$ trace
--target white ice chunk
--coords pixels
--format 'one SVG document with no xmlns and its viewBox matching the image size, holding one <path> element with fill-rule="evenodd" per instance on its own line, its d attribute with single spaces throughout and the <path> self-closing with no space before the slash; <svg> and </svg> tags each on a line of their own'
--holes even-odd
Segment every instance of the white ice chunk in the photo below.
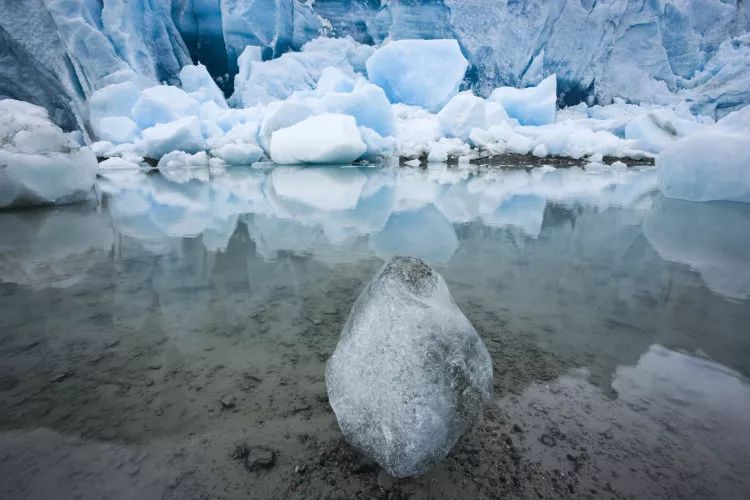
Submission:
<svg viewBox="0 0 750 500">
<path fill-rule="evenodd" d="M 279 57 L 266 61 L 250 60 L 242 74 L 247 76 L 245 80 L 236 79 L 236 90 L 229 102 L 246 107 L 287 98 L 294 93 L 300 91 L 312 91 L 325 68 L 333 66 L 346 73 L 352 75 L 362 71 L 365 61 L 373 51 L 372 47 L 358 43 L 350 38 L 320 37 L 305 44 L 300 52 L 287 52 Z"/>
<path fill-rule="evenodd" d="M 166 154 L 159 160 L 158 167 L 160 169 L 174 169 L 184 167 L 205 167 L 209 165 L 209 160 L 207 154 L 203 151 L 194 154 L 190 154 L 183 151 L 171 151 L 170 153 Z"/>
<path fill-rule="evenodd" d="M 200 120 L 194 116 L 152 126 L 142 131 L 142 139 L 139 143 L 139 148 L 144 155 L 153 158 L 159 158 L 169 152 L 177 150 L 192 153 L 205 149 Z"/>
<path fill-rule="evenodd" d="M 319 163 L 349 163 L 357 159 L 366 152 L 367 147 L 363 140 L 353 117 L 346 115 L 326 113 L 308 118 L 292 126 L 275 131 L 271 137 L 270 154 L 273 161 L 280 164 Z"/>
<path fill-rule="evenodd" d="M 134 82 L 126 82 L 112 84 L 95 91 L 88 100 L 90 120 L 95 133 L 99 139 L 103 139 L 100 133 L 99 124 L 102 119 L 112 117 L 123 117 L 130 118 L 133 108 L 140 96 L 140 89 Z"/>
<path fill-rule="evenodd" d="M 367 150 L 364 156 L 371 158 L 392 152 L 394 148 L 395 142 L 394 137 L 392 136 L 383 137 L 373 130 L 367 127 L 360 126 L 359 128 L 362 139 L 367 146 Z"/>
<path fill-rule="evenodd" d="M 387 97 L 381 88 L 372 84 L 365 84 L 348 93 L 329 93 L 322 98 L 322 106 L 327 112 L 345 114 L 354 117 L 358 126 L 368 127 L 382 136 L 394 135 L 395 129 L 395 117 Z"/>
<path fill-rule="evenodd" d="M 510 87 L 500 87 L 494 90 L 488 99 L 501 104 L 510 117 L 517 119 L 523 125 L 541 125 L 554 123 L 556 116 L 556 103 L 557 99 L 556 90 L 557 85 L 556 75 L 552 74 L 541 82 L 537 86 L 521 89 Z"/>
<path fill-rule="evenodd" d="M 270 154 L 270 147 L 272 134 L 278 130 L 295 124 L 307 118 L 313 114 L 312 108 L 300 103 L 287 101 L 278 101 L 269 104 L 266 108 L 258 130 L 258 142 L 265 151 Z"/>
<path fill-rule="evenodd" d="M 316 93 L 323 95 L 330 92 L 342 93 L 351 92 L 354 88 L 355 83 L 354 79 L 335 67 L 330 66 L 323 69 L 316 85 Z"/>
<path fill-rule="evenodd" d="M 436 112 L 457 93 L 469 63 L 464 57 L 456 40 L 443 39 L 441 40 L 404 40 L 392 41 L 379 48 L 367 61 L 366 66 L 369 80 L 384 89 L 391 102 L 417 105 Z"/>
<path fill-rule="evenodd" d="M 99 170 L 140 170 L 141 166 L 138 162 L 134 162 L 124 158 L 120 157 L 111 157 L 101 162 L 100 162 L 98 166 Z"/>
<path fill-rule="evenodd" d="M 263 155 L 263 150 L 255 144 L 241 143 L 230 143 L 216 149 L 211 150 L 211 155 L 222 160 L 231 165 L 248 165 L 257 162 Z"/>
<path fill-rule="evenodd" d="M 640 115 L 630 121 L 624 128 L 624 137 L 635 141 L 638 148 L 654 153 L 658 153 L 680 137 L 690 134 L 705 126 L 704 124 L 692 118 L 690 119 L 678 116 L 675 112 L 668 108 L 656 108 Z"/>
<path fill-rule="evenodd" d="M 179 75 L 183 90 L 200 103 L 212 102 L 223 108 L 228 107 L 223 94 L 203 64 L 184 66 L 180 71 Z"/>
<path fill-rule="evenodd" d="M 140 134 L 140 129 L 136 123 L 130 118 L 122 116 L 103 117 L 98 121 L 97 130 L 98 137 L 102 140 L 116 144 L 131 143 L 136 141 Z"/>
<path fill-rule="evenodd" d="M 94 153 L 87 147 L 81 148 L 72 141 L 71 137 L 50 121 L 46 109 L 21 101 L 6 99 L 0 101 L 0 208 L 15 206 L 41 204 L 68 203 L 82 200 L 91 193 L 97 170 L 97 162 Z"/>
<path fill-rule="evenodd" d="M 143 129 L 162 123 L 166 123 L 189 116 L 198 116 L 200 112 L 200 106 L 198 101 L 190 96 L 183 90 L 175 86 L 161 85 L 142 90 L 140 96 L 132 110 L 132 117 L 139 126 Z"/>
<path fill-rule="evenodd" d="M 660 187 L 665 196 L 693 201 L 727 200 L 750 203 L 750 125 L 750 105 L 742 109 L 729 114 L 712 126 L 704 128 L 674 142 L 665 148 L 657 159 L 658 175 Z"/>
<path fill-rule="evenodd" d="M 468 92 L 462 92 L 452 98 L 437 115 L 443 131 L 449 137 L 456 137 L 466 140 L 469 136 L 472 128 L 486 129 L 489 125 L 487 117 L 485 100 L 478 97 L 467 91 Z M 492 117 L 497 120 L 497 113 Z M 500 106 L 496 103 L 491 103 L 497 106 Z M 496 108 L 492 110 L 497 112 Z"/>
</svg>

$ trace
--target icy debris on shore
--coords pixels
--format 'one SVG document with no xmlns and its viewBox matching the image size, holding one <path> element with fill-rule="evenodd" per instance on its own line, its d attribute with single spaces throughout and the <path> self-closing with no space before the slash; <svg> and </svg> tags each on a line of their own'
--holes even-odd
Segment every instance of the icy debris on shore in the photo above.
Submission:
<svg viewBox="0 0 750 500">
<path fill-rule="evenodd" d="M 376 49 L 345 39 L 320 39 L 307 43 L 300 52 L 290 52 L 270 61 L 262 61 L 258 51 L 248 46 L 240 57 L 236 88 L 229 105 L 203 65 L 186 66 L 180 71 L 181 87 L 165 85 L 144 87 L 130 81 L 115 83 L 95 91 L 89 100 L 91 127 L 99 141 L 92 146 L 99 156 L 121 156 L 128 153 L 156 159 L 174 150 L 192 154 L 204 151 L 224 163 L 253 162 L 265 158 L 292 163 L 343 162 L 389 155 L 438 162 L 459 158 L 472 159 L 503 154 L 563 157 L 600 162 L 605 157 L 638 159 L 651 158 L 680 137 L 710 125 L 710 121 L 692 116 L 686 104 L 670 106 L 635 106 L 619 101 L 607 106 L 578 106 L 557 110 L 557 76 L 552 74 L 535 86 L 521 89 L 503 87 L 495 89 L 487 100 L 468 91 L 458 92 L 468 66 L 455 40 L 394 40 Z M 288 129 L 312 117 L 329 114 L 350 116 L 356 126 L 315 131 L 315 146 L 321 148 L 318 153 L 301 154 L 299 146 L 307 140 L 303 137 L 292 138 Z M 284 137 L 271 152 L 272 138 L 277 134 Z M 334 154 L 344 143 L 350 146 L 343 155 Z M 291 128 L 296 134 L 309 128 Z M 282 151 L 288 145 L 296 150 Z"/>
<path fill-rule="evenodd" d="M 750 203 L 750 105 L 740 110 L 729 114 L 712 126 L 700 129 L 674 142 L 665 148 L 657 159 L 658 176 L 661 189 L 665 196 L 693 201 L 727 200 Z"/>
<path fill-rule="evenodd" d="M 492 363 L 488 352 L 472 325 L 455 303 L 442 277 L 421 260 L 409 257 L 395 257 L 378 271 L 355 302 L 335 351 L 327 363 L 325 377 L 329 400 L 345 438 L 354 446 L 375 460 L 390 474 L 397 478 L 423 474 L 446 456 L 461 435 L 471 427 L 492 396 Z"/>
<path fill-rule="evenodd" d="M 97 169 L 97 160 L 90 148 L 80 146 L 77 134 L 67 134 L 51 122 L 45 109 L 25 102 L 8 99 L 0 100 L 0 208 L 28 205 L 69 203 L 85 199 L 92 191 Z"/>
</svg>

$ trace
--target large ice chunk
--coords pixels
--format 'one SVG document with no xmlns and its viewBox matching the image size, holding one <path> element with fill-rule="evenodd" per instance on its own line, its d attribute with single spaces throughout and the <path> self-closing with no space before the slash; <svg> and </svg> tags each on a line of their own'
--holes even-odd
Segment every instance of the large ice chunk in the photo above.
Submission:
<svg viewBox="0 0 750 500">
<path fill-rule="evenodd" d="M 421 475 L 446 456 L 459 438 L 475 421 L 492 394 L 492 363 L 487 350 L 471 324 L 456 305 L 442 277 L 421 260 L 408 257 L 395 257 L 378 271 L 355 302 L 335 350 L 326 367 L 325 379 L 330 402 L 345 438 L 354 446 L 371 457 L 394 477 Z"/>
<path fill-rule="evenodd" d="M 556 75 L 552 74 L 534 87 L 520 89 L 512 87 L 500 87 L 494 90 L 488 99 L 501 104 L 510 117 L 515 118 L 523 125 L 542 125 L 554 123 L 556 118 L 557 84 Z"/>
<path fill-rule="evenodd" d="M 200 108 L 199 102 L 177 86 L 161 85 L 142 90 L 140 96 L 132 110 L 132 117 L 141 128 L 147 128 L 161 123 L 165 123 L 189 116 L 198 116 Z"/>
<path fill-rule="evenodd" d="M 49 120 L 46 109 L 19 100 L 0 100 L 0 208 L 25 205 L 79 202 L 91 193 L 97 170 L 97 162 L 94 153 L 87 147 L 80 147 L 66 134 Z"/>
<path fill-rule="evenodd" d="M 246 79 L 235 78 L 236 89 L 230 100 L 230 104 L 247 107 L 257 104 L 265 104 L 275 100 L 285 99 L 295 92 L 313 90 L 323 71 L 329 67 L 335 67 L 347 74 L 353 75 L 364 70 L 364 61 L 374 52 L 372 47 L 356 43 L 351 38 L 334 38 L 320 37 L 305 44 L 300 52 L 287 52 L 275 59 L 267 61 L 259 61 L 251 53 L 241 63 L 241 74 Z"/>
<path fill-rule="evenodd" d="M 265 151 L 270 153 L 271 136 L 277 130 L 291 126 L 309 117 L 313 114 L 313 110 L 305 104 L 287 101 L 277 101 L 268 105 L 265 110 L 259 126 L 258 135 L 258 141 Z"/>
<path fill-rule="evenodd" d="M 255 144 L 243 143 L 229 143 L 211 151 L 212 155 L 232 165 L 248 165 L 257 162 L 263 155 L 263 150 Z"/>
<path fill-rule="evenodd" d="M 354 117 L 359 126 L 368 127 L 384 137 L 393 135 L 395 131 L 395 116 L 388 100 L 383 90 L 378 86 L 371 84 L 365 84 L 350 93 L 328 93 L 322 100 L 323 107 L 327 112 L 346 114 Z"/>
<path fill-rule="evenodd" d="M 211 101 L 223 108 L 228 107 L 223 94 L 203 64 L 197 65 L 187 65 L 181 69 L 179 75 L 182 85 L 182 89 L 199 102 L 203 103 Z"/>
<path fill-rule="evenodd" d="M 444 133 L 449 137 L 455 137 L 465 139 L 469 138 L 470 133 L 473 128 L 485 129 L 503 122 L 507 122 L 509 118 L 501 104 L 494 102 L 487 102 L 468 91 L 459 93 L 449 101 L 437 115 L 439 121 Z"/>
<path fill-rule="evenodd" d="M 666 197 L 697 201 L 724 200 L 746 202 L 750 203 L 750 140 L 750 105 L 742 109 L 729 114 L 714 125 L 700 130 L 676 141 L 664 149 L 657 159 L 658 175 L 660 187 Z"/>
<path fill-rule="evenodd" d="M 680 116 L 673 110 L 665 107 L 652 109 L 636 117 L 626 124 L 624 130 L 624 138 L 637 141 L 638 148 L 654 153 L 659 152 L 678 138 L 692 133 L 705 125 L 691 116 Z"/>
<path fill-rule="evenodd" d="M 273 161 L 280 164 L 319 163 L 349 163 L 357 159 L 365 153 L 367 146 L 362 140 L 360 132 L 353 117 L 339 114 L 326 113 L 308 118 L 294 125 L 277 130 L 272 134 L 270 146 L 270 155 Z"/>
<path fill-rule="evenodd" d="M 134 82 L 125 82 L 112 84 L 102 88 L 94 92 L 88 101 L 90 119 L 96 133 L 99 120 L 109 117 L 130 117 L 133 108 L 140 96 L 140 89 Z"/>
<path fill-rule="evenodd" d="M 376 50 L 366 63 L 368 77 L 370 81 L 383 88 L 391 102 L 418 105 L 436 112 L 457 93 L 469 63 L 464 57 L 456 40 L 448 39 L 440 40 L 402 40 L 390 42 Z"/>
<path fill-rule="evenodd" d="M 140 129 L 136 123 L 130 118 L 123 116 L 114 116 L 110 117 L 105 117 L 99 120 L 95 129 L 100 140 L 109 141 L 115 144 L 132 143 L 137 139 L 140 133 Z"/>
<path fill-rule="evenodd" d="M 329 66 L 322 70 L 316 85 L 316 93 L 323 95 L 330 92 L 351 92 L 354 88 L 355 83 L 354 80 L 336 67 Z"/>
<path fill-rule="evenodd" d="M 195 153 L 206 148 L 205 147 L 200 120 L 194 116 L 159 124 L 142 131 L 143 140 L 139 143 L 139 148 L 143 155 L 153 158 L 159 158 L 169 152 L 177 150 L 189 153 Z"/>
</svg>

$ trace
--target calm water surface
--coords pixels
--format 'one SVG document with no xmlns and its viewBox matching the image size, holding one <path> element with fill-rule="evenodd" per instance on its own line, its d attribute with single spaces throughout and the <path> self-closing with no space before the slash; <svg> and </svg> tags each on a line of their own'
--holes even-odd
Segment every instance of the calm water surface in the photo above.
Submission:
<svg viewBox="0 0 750 500">
<path fill-rule="evenodd" d="M 694 203 L 665 199 L 656 190 L 655 170 L 429 168 L 425 170 L 324 167 L 205 169 L 157 173 L 109 172 L 98 179 L 98 204 L 0 212 L 0 498 L 86 498 L 453 497 L 608 497 L 747 498 L 750 494 L 750 384 L 750 205 L 723 203 Z M 455 298 L 490 350 L 495 368 L 495 401 L 475 427 L 444 462 L 423 478 L 400 481 L 385 492 L 377 473 L 342 442 L 324 393 L 323 368 L 357 294 L 383 261 L 394 255 L 420 256 L 443 274 Z M 237 441 L 275 450 L 275 466 L 250 473 L 229 456 Z"/>
</svg>

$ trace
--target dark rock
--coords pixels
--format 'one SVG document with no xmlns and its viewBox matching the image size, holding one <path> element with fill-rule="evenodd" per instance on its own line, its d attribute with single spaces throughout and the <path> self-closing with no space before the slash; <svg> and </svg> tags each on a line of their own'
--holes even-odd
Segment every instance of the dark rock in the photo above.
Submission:
<svg viewBox="0 0 750 500">
<path fill-rule="evenodd" d="M 393 477 L 388 474 L 385 470 L 381 470 L 377 477 L 377 483 L 379 487 L 386 491 L 390 490 L 394 487 L 395 483 Z"/>
<path fill-rule="evenodd" d="M 545 445 L 548 446 L 553 447 L 556 445 L 556 441 L 554 437 L 553 437 L 548 434 L 543 434 L 540 438 L 540 442 Z"/>
<path fill-rule="evenodd" d="M 248 454 L 244 462 L 247 469 L 251 471 L 263 468 L 271 468 L 275 462 L 275 452 L 265 447 L 253 447 L 248 450 Z"/>
<path fill-rule="evenodd" d="M 236 397 L 232 395 L 226 395 L 221 399 L 221 403 L 222 407 L 227 409 L 234 408 L 236 404 Z"/>
</svg>

